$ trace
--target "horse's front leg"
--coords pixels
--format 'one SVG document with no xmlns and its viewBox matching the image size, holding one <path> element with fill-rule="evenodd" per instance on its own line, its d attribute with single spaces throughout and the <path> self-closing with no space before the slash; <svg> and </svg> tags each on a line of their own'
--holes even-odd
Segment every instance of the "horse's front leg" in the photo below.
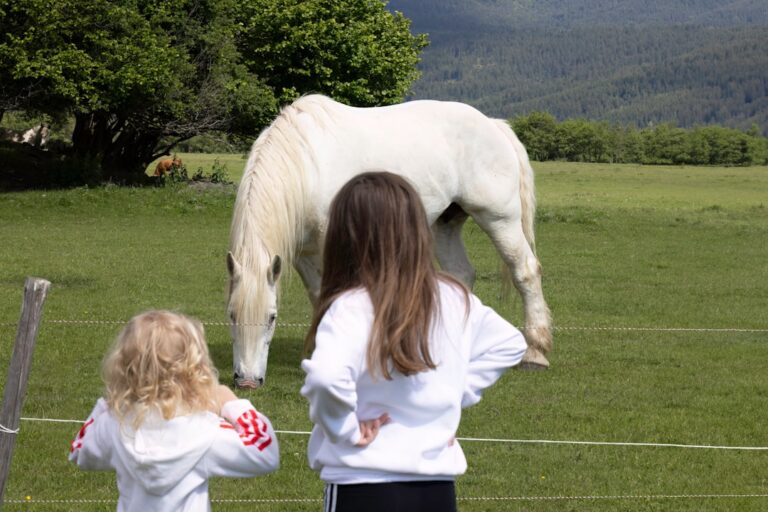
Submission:
<svg viewBox="0 0 768 512">
<path fill-rule="evenodd" d="M 319 254 L 301 255 L 295 260 L 294 265 L 301 278 L 313 307 L 317 306 L 317 301 L 319 296 L 321 281 L 321 260 Z"/>
</svg>

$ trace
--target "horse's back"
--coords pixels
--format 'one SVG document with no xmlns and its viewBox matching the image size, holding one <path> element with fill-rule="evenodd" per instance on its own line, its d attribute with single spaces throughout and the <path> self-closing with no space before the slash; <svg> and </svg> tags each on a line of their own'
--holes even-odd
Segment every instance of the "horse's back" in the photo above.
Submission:
<svg viewBox="0 0 768 512">
<path fill-rule="evenodd" d="M 316 117 L 322 129 L 314 132 L 315 141 L 312 145 L 316 155 L 318 181 L 322 182 L 323 202 L 328 203 L 332 194 L 354 175 L 373 169 L 387 170 L 407 177 L 418 190 L 431 217 L 453 202 L 458 202 L 469 209 L 481 209 L 487 206 L 500 208 L 514 200 L 518 193 L 519 179 L 519 162 L 517 153 L 510 140 L 497 125 L 497 121 L 486 116 L 473 107 L 462 103 L 431 100 L 418 100 L 390 106 L 363 108 L 347 106 L 321 96 L 307 96 L 306 103 L 312 106 L 304 111 Z"/>
<path fill-rule="evenodd" d="M 311 115 L 329 128 L 336 130 L 335 135 L 346 130 L 360 137 L 375 138 L 385 145 L 389 140 L 400 140 L 411 137 L 415 133 L 420 134 L 419 138 L 443 136 L 451 139 L 464 134 L 476 134 L 487 135 L 494 132 L 493 126 L 494 121 L 470 105 L 457 102 L 433 100 L 416 100 L 393 105 L 374 107 L 352 107 L 320 95 L 310 95 L 298 100 L 295 104 L 300 111 Z"/>
</svg>

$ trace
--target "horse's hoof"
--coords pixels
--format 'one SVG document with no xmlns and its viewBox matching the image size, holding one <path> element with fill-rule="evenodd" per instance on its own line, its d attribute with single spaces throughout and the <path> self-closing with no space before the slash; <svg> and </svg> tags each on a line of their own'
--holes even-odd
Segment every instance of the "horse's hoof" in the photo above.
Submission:
<svg viewBox="0 0 768 512">
<path fill-rule="evenodd" d="M 526 351 L 521 362 L 515 367 L 521 370 L 546 370 L 549 366 L 549 362 L 542 352 L 529 346 Z"/>
</svg>

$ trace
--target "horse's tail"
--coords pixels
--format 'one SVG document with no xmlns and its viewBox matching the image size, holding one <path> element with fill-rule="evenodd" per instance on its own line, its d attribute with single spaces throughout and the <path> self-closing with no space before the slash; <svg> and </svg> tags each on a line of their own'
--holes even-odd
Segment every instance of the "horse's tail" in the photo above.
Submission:
<svg viewBox="0 0 768 512">
<path fill-rule="evenodd" d="M 535 245 L 534 224 L 536 204 L 533 170 L 526 150 L 506 120 L 500 119 L 493 119 L 495 123 L 513 145 L 518 157 L 519 165 L 520 187 L 519 191 L 521 203 L 521 222 L 524 236 L 535 256 Z M 500 267 L 501 287 L 501 297 L 508 297 L 511 291 L 513 280 L 510 268 L 501 261 Z"/>
<path fill-rule="evenodd" d="M 534 254 L 535 254 L 535 244 L 534 225 L 536 205 L 534 178 L 534 172 L 530 163 L 527 151 L 514 132 L 507 121 L 502 119 L 494 119 L 497 125 L 508 138 L 517 152 L 519 163 L 521 211 L 521 221 L 524 235 Z"/>
</svg>

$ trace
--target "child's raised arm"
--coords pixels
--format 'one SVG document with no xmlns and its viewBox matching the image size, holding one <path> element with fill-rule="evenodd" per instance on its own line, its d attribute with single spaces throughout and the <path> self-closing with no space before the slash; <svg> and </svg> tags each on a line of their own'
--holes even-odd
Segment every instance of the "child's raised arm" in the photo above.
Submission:
<svg viewBox="0 0 768 512">
<path fill-rule="evenodd" d="M 108 406 L 104 399 L 100 398 L 89 416 L 72 442 L 70 448 L 69 460 L 83 469 L 90 470 L 105 470 L 114 469 L 112 463 L 112 444 L 101 439 L 98 431 L 103 427 L 102 423 L 108 420 Z"/>
<path fill-rule="evenodd" d="M 222 418 L 216 439 L 206 455 L 206 471 L 208 476 L 247 477 L 273 472 L 279 468 L 279 449 L 276 435 L 268 418 L 256 410 L 249 400 L 237 398 L 230 389 L 222 385 L 217 391 L 217 398 L 222 399 L 232 398 L 222 404 L 220 414 Z"/>
</svg>

